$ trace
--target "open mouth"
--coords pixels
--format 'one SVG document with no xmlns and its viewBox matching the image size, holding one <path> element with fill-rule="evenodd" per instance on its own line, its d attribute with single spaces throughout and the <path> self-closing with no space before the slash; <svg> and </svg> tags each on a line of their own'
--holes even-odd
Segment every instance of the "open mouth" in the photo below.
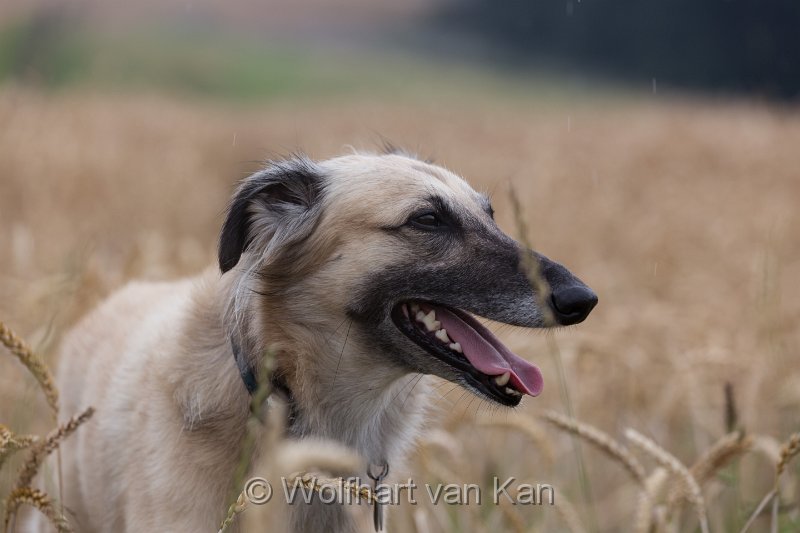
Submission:
<svg viewBox="0 0 800 533">
<path fill-rule="evenodd" d="M 540 369 L 512 352 L 484 326 L 466 312 L 430 302 L 411 301 L 397 304 L 392 313 L 393 321 L 400 331 L 433 356 L 459 371 L 465 382 L 484 395 L 504 405 L 515 406 L 519 404 L 523 395 L 537 396 L 543 388 L 543 379 Z"/>
</svg>

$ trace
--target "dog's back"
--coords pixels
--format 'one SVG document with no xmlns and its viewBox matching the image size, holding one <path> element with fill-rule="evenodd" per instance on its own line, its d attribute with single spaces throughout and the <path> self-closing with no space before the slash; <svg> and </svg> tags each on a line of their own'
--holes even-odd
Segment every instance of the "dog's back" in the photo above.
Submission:
<svg viewBox="0 0 800 533">
<path fill-rule="evenodd" d="M 61 447 L 64 503 L 81 531 L 108 531 L 141 530 L 132 527 L 124 513 L 128 501 L 147 497 L 149 484 L 159 481 L 145 475 L 153 466 L 132 462 L 135 448 L 169 445 L 142 440 L 151 414 L 177 413 L 174 408 L 153 409 L 153 402 L 168 401 L 164 394 L 169 390 L 157 376 L 146 375 L 164 367 L 151 362 L 175 351 L 175 326 L 181 324 L 190 298 L 191 280 L 172 283 L 131 283 L 113 295 L 87 316 L 67 335 L 62 345 L 57 374 L 64 418 L 91 406 L 96 410 L 94 417 Z M 181 428 L 180 421 L 172 427 Z M 105 479 L 111 474 L 115 479 Z"/>
</svg>

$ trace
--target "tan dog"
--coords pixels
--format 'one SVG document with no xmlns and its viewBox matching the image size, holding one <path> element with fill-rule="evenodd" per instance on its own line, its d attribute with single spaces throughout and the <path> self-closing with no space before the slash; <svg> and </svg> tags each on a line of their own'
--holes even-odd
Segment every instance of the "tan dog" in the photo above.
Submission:
<svg viewBox="0 0 800 533">
<path fill-rule="evenodd" d="M 524 327 L 547 327 L 546 314 L 562 325 L 583 321 L 597 301 L 595 294 L 562 266 L 521 247 L 496 227 L 488 199 L 451 172 L 400 154 L 346 156 L 318 163 L 301 158 L 273 163 L 244 181 L 233 198 L 220 238 L 219 266 L 196 278 L 168 283 L 130 283 L 88 316 L 66 338 L 60 360 L 59 379 L 65 413 L 75 413 L 91 404 L 97 413 L 63 448 L 65 504 L 75 514 L 78 530 L 91 532 L 216 531 L 224 515 L 229 491 L 262 354 L 275 353 L 274 374 L 266 377 L 289 404 L 288 429 L 290 439 L 316 437 L 336 440 L 356 450 L 367 464 L 399 465 L 412 444 L 431 396 L 424 382 L 408 393 L 409 375 L 432 374 L 461 385 L 489 401 L 511 406 L 542 389 L 539 369 L 515 355 L 468 313 Z M 293 508 L 293 528 L 297 531 L 351 531 L 356 527 L 342 507 L 317 504 Z M 522 256 L 537 260 L 550 294 L 535 293 L 520 265 Z"/>
</svg>

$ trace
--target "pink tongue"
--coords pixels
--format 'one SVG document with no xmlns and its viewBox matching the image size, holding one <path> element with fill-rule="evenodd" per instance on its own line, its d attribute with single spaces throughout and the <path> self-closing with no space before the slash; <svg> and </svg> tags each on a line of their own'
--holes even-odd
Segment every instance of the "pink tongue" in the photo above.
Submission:
<svg viewBox="0 0 800 533">
<path fill-rule="evenodd" d="M 518 391 L 534 396 L 540 395 L 543 387 L 543 378 L 539 368 L 523 359 L 512 352 L 484 326 L 468 314 L 439 307 L 435 307 L 436 319 L 440 321 L 453 341 L 460 343 L 464 355 L 474 367 L 481 372 L 490 376 L 498 376 L 510 371 L 510 382 Z"/>
</svg>

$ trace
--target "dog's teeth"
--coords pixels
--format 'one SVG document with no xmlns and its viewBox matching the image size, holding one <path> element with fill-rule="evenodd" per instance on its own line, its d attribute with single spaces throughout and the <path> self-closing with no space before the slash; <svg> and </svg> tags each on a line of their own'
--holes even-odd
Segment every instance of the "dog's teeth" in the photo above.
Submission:
<svg viewBox="0 0 800 533">
<path fill-rule="evenodd" d="M 425 322 L 425 318 L 426 316 L 424 312 L 422 311 L 416 311 L 415 317 L 416 321 L 421 322 Z"/>
<path fill-rule="evenodd" d="M 512 388 L 508 387 L 506 387 L 505 390 L 506 393 L 513 396 L 520 396 L 521 394 L 520 392 Z"/>
<path fill-rule="evenodd" d="M 450 349 L 459 353 L 463 353 L 462 350 L 460 343 L 456 342 L 449 345 L 449 347 Z"/>
<path fill-rule="evenodd" d="M 420 309 L 418 304 L 414 303 L 413 302 L 410 306 L 411 312 L 416 316 Z"/>
<path fill-rule="evenodd" d="M 436 321 L 435 311 L 431 310 L 428 314 L 424 316 L 423 320 L 422 320 L 426 327 L 429 332 L 432 332 L 438 330 L 442 324 L 438 321 Z"/>
<path fill-rule="evenodd" d="M 452 342 L 447 333 L 446 329 L 438 329 L 435 334 L 436 338 L 443 342 L 444 343 L 450 343 Z"/>
<path fill-rule="evenodd" d="M 504 386 L 509 382 L 510 378 L 510 372 L 505 372 L 505 373 L 495 378 L 495 381 L 498 386 Z"/>
</svg>

